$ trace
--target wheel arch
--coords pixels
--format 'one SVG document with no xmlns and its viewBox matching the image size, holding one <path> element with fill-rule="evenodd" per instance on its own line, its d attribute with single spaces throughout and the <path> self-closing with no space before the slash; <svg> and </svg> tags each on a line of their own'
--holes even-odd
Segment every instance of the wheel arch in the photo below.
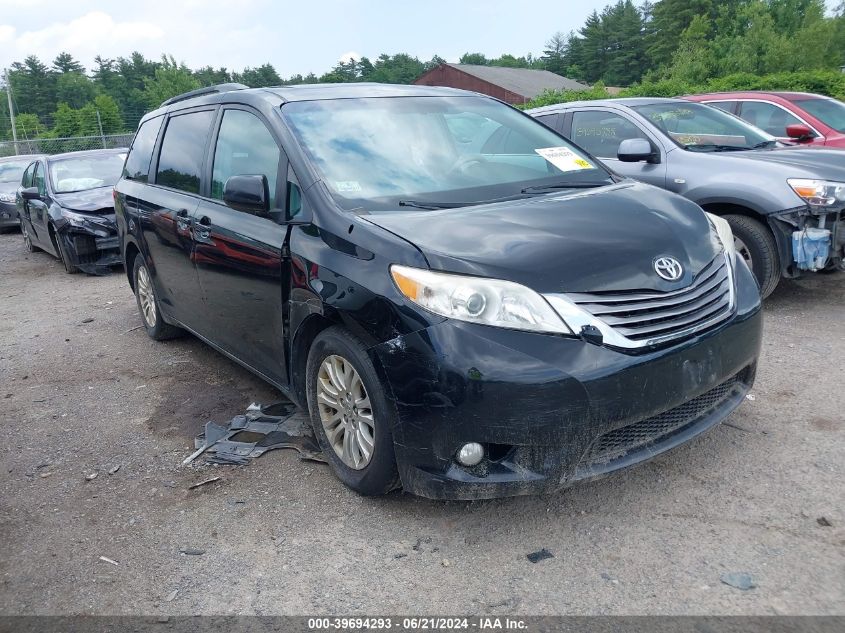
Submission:
<svg viewBox="0 0 845 633">
<path fill-rule="evenodd" d="M 291 394 L 300 406 L 307 409 L 306 384 L 306 369 L 308 356 L 312 343 L 321 332 L 332 326 L 341 324 L 340 319 L 332 319 L 321 313 L 312 313 L 302 319 L 292 337 L 291 344 L 289 371 Z"/>
<path fill-rule="evenodd" d="M 141 252 L 139 246 L 132 240 L 128 240 L 124 249 L 124 269 L 131 289 L 134 293 L 135 289 L 133 275 L 133 268 L 135 259 L 140 252 Z"/>
</svg>

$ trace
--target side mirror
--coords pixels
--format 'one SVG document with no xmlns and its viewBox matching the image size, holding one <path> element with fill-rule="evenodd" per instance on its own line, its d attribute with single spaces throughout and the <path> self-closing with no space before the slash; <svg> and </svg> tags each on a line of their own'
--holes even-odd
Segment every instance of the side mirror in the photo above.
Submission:
<svg viewBox="0 0 845 633">
<path fill-rule="evenodd" d="M 633 139 L 625 139 L 620 144 L 617 153 L 618 160 L 625 162 L 638 162 L 643 161 L 656 162 L 658 155 L 648 140 L 639 138 Z"/>
<path fill-rule="evenodd" d="M 804 124 L 791 124 L 786 127 L 786 133 L 789 138 L 799 140 L 808 140 L 814 138 L 814 134 L 808 126 Z"/>
<path fill-rule="evenodd" d="M 223 201 L 234 209 L 259 215 L 268 215 L 269 209 L 269 194 L 267 177 L 263 175 L 239 175 L 228 178 L 224 186 Z"/>
<path fill-rule="evenodd" d="M 28 187 L 20 190 L 20 195 L 23 200 L 35 200 L 40 199 L 40 195 L 39 191 L 37 187 Z"/>
</svg>

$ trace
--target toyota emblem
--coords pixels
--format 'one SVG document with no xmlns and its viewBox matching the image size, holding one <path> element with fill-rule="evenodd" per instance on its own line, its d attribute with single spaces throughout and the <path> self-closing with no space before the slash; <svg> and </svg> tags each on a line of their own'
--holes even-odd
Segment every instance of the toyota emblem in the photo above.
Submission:
<svg viewBox="0 0 845 633">
<path fill-rule="evenodd" d="M 654 270 L 660 277 L 668 281 L 677 281 L 683 276 L 683 268 L 679 261 L 671 257 L 660 257 L 654 260 Z"/>
</svg>

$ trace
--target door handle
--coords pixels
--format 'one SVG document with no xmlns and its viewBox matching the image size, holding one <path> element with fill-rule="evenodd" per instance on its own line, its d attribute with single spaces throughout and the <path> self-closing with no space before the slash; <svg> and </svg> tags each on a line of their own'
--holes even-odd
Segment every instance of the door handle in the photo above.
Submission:
<svg viewBox="0 0 845 633">
<path fill-rule="evenodd" d="M 210 235 L 210 230 L 211 222 L 209 216 L 202 216 L 197 222 L 197 226 L 195 230 L 196 239 L 203 240 L 207 240 Z"/>
</svg>

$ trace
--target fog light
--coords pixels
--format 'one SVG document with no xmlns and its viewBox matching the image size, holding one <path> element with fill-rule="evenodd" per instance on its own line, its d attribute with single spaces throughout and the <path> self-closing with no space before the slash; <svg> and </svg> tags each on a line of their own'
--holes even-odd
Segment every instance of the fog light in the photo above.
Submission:
<svg viewBox="0 0 845 633">
<path fill-rule="evenodd" d="M 480 463 L 484 456 L 484 450 L 481 444 L 473 442 L 471 442 L 462 446 L 457 455 L 457 459 L 463 466 L 474 466 Z"/>
</svg>

